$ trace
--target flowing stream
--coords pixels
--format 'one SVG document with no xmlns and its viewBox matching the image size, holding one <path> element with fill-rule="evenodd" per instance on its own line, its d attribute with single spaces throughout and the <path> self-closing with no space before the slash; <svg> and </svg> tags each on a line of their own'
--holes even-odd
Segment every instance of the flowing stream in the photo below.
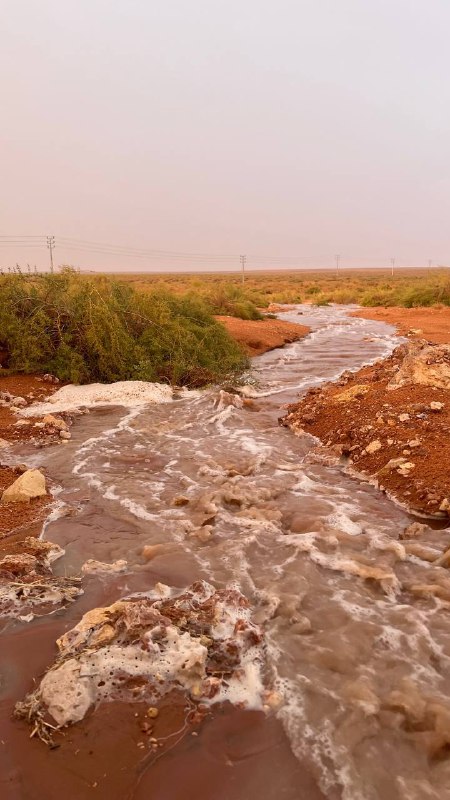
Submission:
<svg viewBox="0 0 450 800">
<path fill-rule="evenodd" d="M 378 490 L 345 472 L 344 466 L 315 456 L 316 442 L 309 436 L 298 437 L 278 424 L 283 405 L 294 401 L 306 389 L 388 354 L 398 342 L 390 326 L 347 316 L 346 308 L 305 306 L 279 316 L 309 325 L 313 331 L 303 340 L 256 358 L 244 395 L 253 400 L 243 404 L 239 395 L 214 389 L 188 393 L 170 403 L 129 410 L 114 408 L 93 411 L 74 425 L 71 443 L 28 456 L 29 463 L 42 464 L 62 489 L 58 497 L 67 514 L 49 520 L 44 535 L 67 551 L 55 568 L 59 574 L 77 574 L 87 558 L 107 562 L 126 558 L 129 568 L 124 574 L 86 578 L 84 595 L 65 611 L 27 623 L 9 622 L 0 639 L 0 673 L 2 798 L 26 800 L 97 797 L 118 800 L 129 798 L 243 800 L 258 792 L 259 800 L 329 797 L 350 800 L 419 800 L 450 798 L 450 763 L 447 750 L 450 739 L 450 630 L 445 603 L 409 593 L 404 587 L 429 582 L 430 564 L 405 553 L 398 535 L 413 519 Z M 158 581 L 181 588 L 203 578 L 218 588 L 235 585 L 249 598 L 255 618 L 264 630 L 267 679 L 283 700 L 267 720 L 261 711 L 220 712 L 195 738 L 188 737 L 155 764 L 132 762 L 127 724 L 116 704 L 106 704 L 66 735 L 63 747 L 53 751 L 31 739 L 23 723 L 10 720 L 12 705 L 29 691 L 55 657 L 54 639 L 73 626 L 90 607 L 108 604 L 129 593 L 148 590 Z M 431 532 L 427 544 L 442 549 L 449 540 L 448 531 Z"/>
</svg>

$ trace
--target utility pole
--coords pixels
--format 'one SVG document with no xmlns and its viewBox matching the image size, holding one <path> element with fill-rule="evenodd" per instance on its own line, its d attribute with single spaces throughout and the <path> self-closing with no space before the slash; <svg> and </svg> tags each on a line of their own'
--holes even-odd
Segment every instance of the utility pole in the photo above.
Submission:
<svg viewBox="0 0 450 800">
<path fill-rule="evenodd" d="M 394 277 L 394 276 L 395 258 L 391 258 L 391 276 Z"/>
<path fill-rule="evenodd" d="M 240 260 L 242 271 L 242 284 L 244 284 L 245 280 L 245 265 L 247 260 L 247 256 L 245 255 L 240 255 Z"/>
<path fill-rule="evenodd" d="M 336 272 L 339 273 L 340 260 L 340 256 L 338 253 L 335 257 L 336 265 Z"/>
<path fill-rule="evenodd" d="M 47 246 L 49 250 L 50 254 L 50 270 L 52 274 L 54 272 L 53 255 L 53 250 L 55 246 L 55 236 L 47 236 Z"/>
</svg>

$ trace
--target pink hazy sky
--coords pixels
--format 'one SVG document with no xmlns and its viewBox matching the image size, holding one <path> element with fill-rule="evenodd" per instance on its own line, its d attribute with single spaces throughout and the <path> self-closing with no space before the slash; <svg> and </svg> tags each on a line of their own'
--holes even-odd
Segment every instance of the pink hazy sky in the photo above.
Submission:
<svg viewBox="0 0 450 800">
<path fill-rule="evenodd" d="M 0 42 L 1 132 L 1 237 L 55 234 L 55 262 L 96 269 L 205 269 L 238 268 L 238 253 L 248 253 L 249 266 L 332 266 L 335 252 L 342 255 L 341 265 L 385 265 L 394 256 L 397 264 L 450 263 L 450 81 L 450 2 L 442 0 L 191 0 L 2 0 Z M 47 248 L 8 244 L 5 238 L 0 239 L 0 265 L 36 263 L 40 268 L 48 263 Z M 131 253 L 131 248 L 222 256 L 215 259 Z M 82 247 L 64 238 L 103 243 Z M 104 243 L 124 248 L 105 252 Z"/>
</svg>

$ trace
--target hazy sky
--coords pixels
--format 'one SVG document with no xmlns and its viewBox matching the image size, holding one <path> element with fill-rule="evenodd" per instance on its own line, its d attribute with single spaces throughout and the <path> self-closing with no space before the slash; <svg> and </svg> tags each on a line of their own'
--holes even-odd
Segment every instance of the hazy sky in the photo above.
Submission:
<svg viewBox="0 0 450 800">
<path fill-rule="evenodd" d="M 305 257 L 297 265 L 332 264 L 334 253 L 342 253 L 342 264 L 384 263 L 395 255 L 398 264 L 450 263 L 450 0 L 45 0 L 2 0 L 0 12 L 1 235 L 56 235 L 55 262 L 97 268 L 145 269 L 234 266 L 233 254 L 248 253 L 250 265 L 271 263 L 258 257 Z M 170 258 L 138 258 L 69 248 L 62 237 L 144 249 L 232 255 L 228 262 Z M 47 263 L 48 251 L 0 245 L 0 263 Z M 277 266 L 294 262 L 272 261 Z"/>
</svg>

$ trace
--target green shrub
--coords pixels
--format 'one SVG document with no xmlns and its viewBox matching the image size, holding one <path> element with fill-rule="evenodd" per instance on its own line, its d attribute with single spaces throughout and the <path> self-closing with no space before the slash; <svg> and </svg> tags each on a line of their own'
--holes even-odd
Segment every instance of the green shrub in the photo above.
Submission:
<svg viewBox="0 0 450 800">
<path fill-rule="evenodd" d="M 0 276 L 0 349 L 7 352 L 5 367 L 22 372 L 49 371 L 61 379 L 76 382 L 129 380 L 163 380 L 184 385 L 198 385 L 217 380 L 243 369 L 247 364 L 246 357 L 222 326 L 214 320 L 206 304 L 194 295 L 178 297 L 166 291 L 150 293 L 138 292 L 128 285 L 105 277 L 87 278 L 67 269 L 59 274 L 26 276 L 18 274 Z"/>
<path fill-rule="evenodd" d="M 315 300 L 314 301 L 314 305 L 317 306 L 328 306 L 329 304 L 329 298 L 326 296 L 322 294 L 323 295 L 317 295 Z"/>
<path fill-rule="evenodd" d="M 264 306 L 268 303 L 266 299 L 248 292 L 242 287 L 231 284 L 221 284 L 204 296 L 213 314 L 239 317 L 246 320 L 259 320 L 263 318 L 262 314 L 258 310 L 257 306 Z"/>
</svg>

